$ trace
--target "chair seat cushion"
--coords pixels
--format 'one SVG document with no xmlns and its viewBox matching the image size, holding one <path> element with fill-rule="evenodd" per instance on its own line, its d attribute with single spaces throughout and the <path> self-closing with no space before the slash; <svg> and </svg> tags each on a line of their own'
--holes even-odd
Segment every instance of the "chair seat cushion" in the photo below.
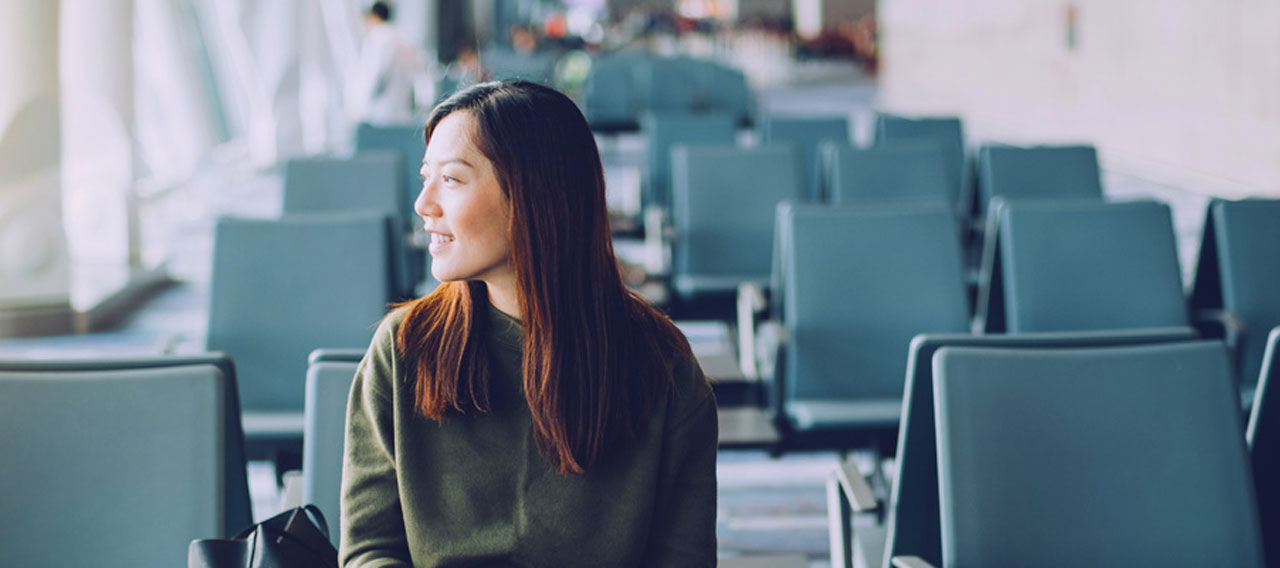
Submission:
<svg viewBox="0 0 1280 568">
<path fill-rule="evenodd" d="M 787 401 L 785 409 L 796 430 L 810 430 L 839 429 L 863 427 L 890 427 L 897 424 L 902 410 L 902 401 L 898 399 L 866 400 L 851 401 L 807 400 Z"/>
</svg>

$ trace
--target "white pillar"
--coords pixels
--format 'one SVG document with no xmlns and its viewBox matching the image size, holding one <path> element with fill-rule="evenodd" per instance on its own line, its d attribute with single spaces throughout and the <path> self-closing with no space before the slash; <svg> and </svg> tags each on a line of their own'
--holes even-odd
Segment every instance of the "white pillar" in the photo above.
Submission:
<svg viewBox="0 0 1280 568">
<path fill-rule="evenodd" d="M 22 333 L 56 333 L 68 331 L 70 325 L 68 260 L 61 211 L 59 168 L 60 164 L 58 2 L 0 0 L 0 336 Z"/>
<path fill-rule="evenodd" d="M 133 30 L 134 0 L 61 0 L 60 75 L 63 87 L 61 101 L 62 131 L 63 208 L 70 255 L 72 280 L 71 299 L 76 311 L 87 311 L 127 286 L 138 267 L 137 208 L 134 191 L 135 171 Z"/>
</svg>

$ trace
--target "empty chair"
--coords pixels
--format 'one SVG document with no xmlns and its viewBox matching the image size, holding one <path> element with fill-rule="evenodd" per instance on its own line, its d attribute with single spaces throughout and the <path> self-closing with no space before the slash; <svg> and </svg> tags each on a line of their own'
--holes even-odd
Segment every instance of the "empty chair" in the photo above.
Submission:
<svg viewBox="0 0 1280 568">
<path fill-rule="evenodd" d="M 1198 261 L 1191 293 L 1191 309 L 1199 315 L 1220 310 L 1219 320 L 1227 322 L 1228 344 L 1234 348 L 1236 368 L 1243 387 L 1250 389 L 1258 376 L 1266 344 L 1263 334 L 1280 323 L 1280 238 L 1280 200 L 1254 200 L 1234 201 L 1214 200 L 1208 207 Z"/>
<path fill-rule="evenodd" d="M 425 153 L 425 142 L 423 126 L 419 124 L 391 125 L 374 125 L 363 123 L 356 128 L 356 150 L 362 153 L 367 151 L 388 150 L 398 153 L 403 173 L 400 179 L 403 189 L 401 196 L 404 206 L 401 210 L 406 224 L 411 226 L 416 224 L 416 217 L 413 211 L 413 204 L 421 188 L 420 172 L 422 159 Z"/>
<path fill-rule="evenodd" d="M 743 282 L 765 283 L 769 278 L 773 237 L 773 221 L 778 203 L 788 200 L 802 200 L 803 196 L 793 151 L 790 147 L 745 149 L 720 146 L 679 146 L 673 152 L 672 170 L 674 201 L 672 216 L 675 232 L 673 283 L 678 294 L 688 296 L 704 292 L 733 292 Z"/>
<path fill-rule="evenodd" d="M 978 327 L 986 332 L 1066 331 L 1181 326 L 1190 325 L 1182 285 L 1169 206 L 1153 202 L 1106 203 L 1099 201 L 1062 201 L 1040 200 L 1009 202 L 995 212 L 996 239 L 983 260 L 983 277 L 978 300 Z"/>
<path fill-rule="evenodd" d="M 1280 415 L 1280 363 L 1280 326 L 1271 330 L 1268 336 L 1246 434 L 1255 484 L 1262 536 L 1269 566 L 1280 565 L 1280 428 Z"/>
<path fill-rule="evenodd" d="M 365 152 L 349 158 L 314 157 L 289 159 L 284 168 L 283 214 L 287 215 L 303 213 L 335 213 L 364 211 L 385 214 L 392 220 L 395 236 L 391 239 L 393 276 L 398 297 L 412 296 L 414 283 L 410 275 L 409 265 L 421 265 L 424 261 L 422 251 L 411 246 L 408 240 L 413 228 L 406 220 L 416 218 L 415 214 L 404 210 L 408 205 L 402 197 L 404 183 L 401 178 L 404 174 L 399 151 L 382 150 Z"/>
<path fill-rule="evenodd" d="M 1102 199 L 1103 194 L 1097 156 L 1095 148 L 1087 145 L 1022 147 L 1003 145 L 989 145 L 980 150 L 978 178 L 980 215 L 984 215 L 990 199 L 998 196 L 1009 200 L 1032 199 Z"/>
<path fill-rule="evenodd" d="M 516 79 L 522 79 L 546 85 L 550 85 L 553 79 L 557 58 L 554 54 L 547 52 L 539 52 L 525 53 L 503 48 L 493 48 L 484 50 L 481 55 L 481 60 L 484 66 L 491 74 L 493 80 Z"/>
<path fill-rule="evenodd" d="M 1060 349 L 1141 345 L 1193 340 L 1197 336 L 1191 327 L 1087 332 L 1033 333 L 1013 335 L 925 334 L 915 337 L 911 342 L 907 357 L 901 421 L 896 452 L 896 475 L 886 504 L 884 534 L 866 530 L 857 534 L 862 550 L 884 550 L 883 558 L 866 559 L 866 565 L 888 568 L 893 557 L 916 556 L 935 565 L 941 565 L 942 554 L 933 395 L 933 355 L 943 347 L 976 347 L 1010 349 Z M 841 525 L 843 529 L 832 534 L 841 539 L 832 542 L 833 558 L 844 556 L 846 568 L 853 566 L 850 556 L 853 532 L 847 507 L 854 504 L 843 499 L 829 507 L 834 522 Z M 845 464 L 841 472 L 846 481 L 857 478 L 860 474 Z M 886 538 L 882 547 L 865 539 Z M 844 495 L 850 493 L 841 486 Z"/>
<path fill-rule="evenodd" d="M 584 113 L 593 130 L 600 132 L 635 130 L 639 128 L 640 101 L 636 98 L 635 68 L 646 63 L 652 57 L 644 52 L 625 52 L 601 56 L 595 59 L 583 85 Z"/>
<path fill-rule="evenodd" d="M 245 415 L 246 435 L 250 440 L 277 439 L 301 441 L 306 357 L 317 344 L 359 349 L 368 345 L 375 325 L 387 310 L 391 285 L 388 275 L 388 223 L 384 217 L 370 214 L 294 216 L 280 220 L 219 219 L 215 229 L 210 311 L 207 338 L 208 349 L 227 352 L 236 360 L 240 375 L 240 396 Z"/>
<path fill-rule="evenodd" d="M 819 150 L 830 203 L 838 205 L 872 201 L 883 202 L 932 203 L 954 210 L 955 197 L 947 178 L 944 154 L 936 145 L 916 143 L 885 144 L 867 149 L 857 149 L 846 143 L 825 142 Z"/>
<path fill-rule="evenodd" d="M 969 216 L 972 209 L 973 194 L 970 183 L 965 141 L 961 119 L 957 117 L 909 117 L 880 114 L 876 117 L 875 130 L 875 145 L 894 144 L 906 142 L 928 142 L 936 145 L 943 154 L 945 162 L 946 173 L 951 186 L 951 193 L 955 199 L 955 210 L 965 218 Z"/>
<path fill-rule="evenodd" d="M 659 207 L 671 211 L 671 152 L 674 146 L 679 144 L 696 145 L 734 145 L 736 141 L 736 128 L 733 116 L 723 113 L 693 115 L 689 114 L 650 113 L 642 117 L 642 128 L 647 139 L 647 153 L 642 200 L 644 207 Z"/>
<path fill-rule="evenodd" d="M 364 351 L 356 349 L 320 349 L 312 352 L 309 358 L 306 378 L 305 429 L 303 452 L 303 502 L 319 507 L 326 519 L 331 519 L 329 525 L 331 541 L 337 546 L 339 534 L 338 525 L 340 510 L 341 477 L 344 446 L 346 409 L 351 385 Z"/>
<path fill-rule="evenodd" d="M 4 504 L 0 509 L 0 544 L 7 566 L 185 566 L 186 546 L 192 539 L 231 534 L 252 523 L 232 365 L 225 357 L 210 355 L 118 360 L 0 361 L 0 472 L 6 486 Z"/>
<path fill-rule="evenodd" d="M 959 258 L 960 250 L 953 217 L 946 208 L 867 207 L 854 210 L 787 204 L 779 214 L 783 260 L 782 319 L 785 330 L 780 376 L 774 377 L 777 394 L 771 403 L 783 434 L 783 448 L 852 448 L 893 438 L 901 412 L 905 358 L 911 338 L 920 333 L 961 332 L 967 328 L 968 317 Z"/>
<path fill-rule="evenodd" d="M 765 145 L 790 145 L 796 150 L 799 161 L 801 174 L 808 201 L 817 202 L 832 201 L 826 190 L 820 184 L 818 150 L 820 143 L 825 140 L 833 140 L 839 143 L 848 144 L 850 139 L 848 118 L 842 116 L 800 117 L 771 116 L 764 119 L 760 126 L 763 141 Z"/>
<path fill-rule="evenodd" d="M 1219 341 L 1070 350 L 1009 350 L 945 347 L 933 357 L 944 566 L 1262 566 L 1262 558 L 1253 488 L 1248 471 L 1239 409 L 1225 349 Z"/>
</svg>

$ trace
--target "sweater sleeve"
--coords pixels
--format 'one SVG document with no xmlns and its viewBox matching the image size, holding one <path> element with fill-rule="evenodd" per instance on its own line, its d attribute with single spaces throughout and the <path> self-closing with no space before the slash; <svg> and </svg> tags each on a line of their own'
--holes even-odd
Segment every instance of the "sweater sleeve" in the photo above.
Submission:
<svg viewBox="0 0 1280 568">
<path fill-rule="evenodd" d="M 411 566 L 399 496 L 395 457 L 395 423 L 392 391 L 397 379 L 397 363 L 394 345 L 394 327 L 388 317 L 379 328 L 367 353 L 358 367 L 348 402 L 340 507 L 340 557 L 342 566 L 349 568 L 371 568 Z"/>
<path fill-rule="evenodd" d="M 716 540 L 717 489 L 716 472 L 716 458 L 718 439 L 718 424 L 715 397 L 696 362 L 690 361 L 677 366 L 677 384 L 688 385 L 677 389 L 665 436 L 661 486 L 644 566 L 716 566 Z"/>
</svg>

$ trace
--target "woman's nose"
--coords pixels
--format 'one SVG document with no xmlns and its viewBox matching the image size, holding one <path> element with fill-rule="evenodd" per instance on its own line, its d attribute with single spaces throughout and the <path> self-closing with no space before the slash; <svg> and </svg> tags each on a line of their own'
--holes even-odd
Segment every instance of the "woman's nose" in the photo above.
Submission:
<svg viewBox="0 0 1280 568">
<path fill-rule="evenodd" d="M 423 183 L 422 188 L 414 202 L 414 212 L 421 217 L 438 217 L 440 214 L 440 209 L 434 198 L 434 187 L 429 179 Z"/>
</svg>

